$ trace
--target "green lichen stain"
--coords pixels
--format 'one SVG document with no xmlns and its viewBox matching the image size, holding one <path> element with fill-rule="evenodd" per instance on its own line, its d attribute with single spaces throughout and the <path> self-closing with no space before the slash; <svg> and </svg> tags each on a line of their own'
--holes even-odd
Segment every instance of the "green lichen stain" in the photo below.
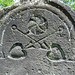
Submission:
<svg viewBox="0 0 75 75">
<path fill-rule="evenodd" d="M 62 59 L 66 59 L 65 56 L 65 54 L 63 50 L 59 44 L 54 43 L 50 44 L 50 49 L 52 50 L 47 52 L 47 57 L 52 60 L 59 60 L 61 58 L 51 55 L 53 48 L 56 48 L 54 47 L 58 48 L 58 49 L 60 52 L 61 53 Z"/>
</svg>

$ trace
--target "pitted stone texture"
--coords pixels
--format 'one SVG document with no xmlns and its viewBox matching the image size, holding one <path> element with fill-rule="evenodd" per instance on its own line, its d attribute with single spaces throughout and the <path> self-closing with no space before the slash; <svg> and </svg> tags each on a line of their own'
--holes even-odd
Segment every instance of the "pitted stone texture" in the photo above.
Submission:
<svg viewBox="0 0 75 75">
<path fill-rule="evenodd" d="M 44 2 L 43 5 L 36 4 L 38 5 L 33 4 L 27 5 L 29 4 L 24 5 L 24 4 L 8 13 L 9 14 L 5 16 L 4 23 L 2 23 L 2 26 L 0 32 L 1 36 L 0 45 L 0 71 L 1 75 L 66 75 L 74 75 L 75 73 L 75 65 L 74 46 L 74 26 L 73 20 L 70 19 L 73 17 L 69 18 L 66 14 L 67 13 L 62 12 L 59 8 L 53 6 L 51 2 L 51 4 L 48 4 L 46 1 L 46 5 Z"/>
<path fill-rule="evenodd" d="M 59 19 L 59 17 L 52 13 L 53 13 L 44 9 L 30 9 L 30 10 L 23 11 L 24 11 L 13 18 L 12 21 L 9 23 L 9 25 L 6 27 L 6 30 L 5 30 L 4 40 L 3 40 L 3 44 L 4 44 L 3 50 L 5 50 L 6 55 L 8 55 L 8 53 L 14 43 L 15 44 L 15 43 L 22 43 L 24 48 L 28 49 L 28 48 L 32 48 L 33 47 L 33 48 L 37 48 L 35 47 L 36 42 L 40 46 L 39 48 L 48 49 L 48 50 L 52 50 L 50 49 L 50 44 L 52 42 L 52 44 L 55 43 L 56 46 L 53 47 L 54 48 L 54 47 L 57 47 L 59 49 L 59 52 L 62 47 L 62 51 L 61 52 L 63 51 L 63 53 L 61 53 L 63 57 L 62 58 L 66 58 L 66 57 L 69 57 L 67 59 L 70 59 L 70 57 L 71 55 L 70 55 L 71 52 L 70 51 L 71 50 L 71 43 L 70 40 L 72 40 L 70 39 L 71 38 L 69 29 L 67 26 L 62 20 Z M 58 44 L 58 46 L 60 45 L 61 48 L 59 48 L 57 47 L 57 44 Z M 11 45 L 8 47 L 8 44 Z M 6 51 L 5 49 L 7 49 Z M 64 52 L 66 53 L 64 54 Z M 68 51 L 69 53 L 67 53 Z M 63 56 L 63 54 L 65 55 Z M 24 14 L 24 13 L 26 13 Z M 31 23 L 31 22 L 33 22 Z M 35 42 L 33 43 L 33 42 Z M 65 46 L 67 46 L 65 47 Z M 66 56 L 65 56 L 66 55 Z"/>
</svg>

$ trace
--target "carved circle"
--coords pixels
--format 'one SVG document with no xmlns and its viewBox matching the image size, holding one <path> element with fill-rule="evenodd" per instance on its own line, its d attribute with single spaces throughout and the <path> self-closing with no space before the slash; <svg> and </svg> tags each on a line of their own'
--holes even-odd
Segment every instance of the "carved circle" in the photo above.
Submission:
<svg viewBox="0 0 75 75">
<path fill-rule="evenodd" d="M 12 26 L 13 31 L 14 30 L 18 28 L 17 27 L 14 23 Z"/>
</svg>

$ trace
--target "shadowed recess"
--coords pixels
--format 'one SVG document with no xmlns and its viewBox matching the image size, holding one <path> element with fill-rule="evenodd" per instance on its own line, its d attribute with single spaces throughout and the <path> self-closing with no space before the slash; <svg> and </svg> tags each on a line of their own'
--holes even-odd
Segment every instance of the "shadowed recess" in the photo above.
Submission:
<svg viewBox="0 0 75 75">
<path fill-rule="evenodd" d="M 23 49 L 23 45 L 20 43 L 17 43 L 13 44 L 14 45 L 10 48 L 9 55 L 13 58 L 19 58 L 27 56 L 27 52 L 24 50 Z"/>
<path fill-rule="evenodd" d="M 59 44 L 53 43 L 52 43 L 51 47 L 52 49 L 56 47 L 56 49 L 57 47 L 60 52 L 62 57 L 62 59 L 66 59 L 65 54 L 63 50 Z M 48 57 L 53 60 L 59 60 L 59 58 L 51 56 L 50 53 L 53 51 L 48 51 L 47 53 L 47 57 Z"/>
</svg>

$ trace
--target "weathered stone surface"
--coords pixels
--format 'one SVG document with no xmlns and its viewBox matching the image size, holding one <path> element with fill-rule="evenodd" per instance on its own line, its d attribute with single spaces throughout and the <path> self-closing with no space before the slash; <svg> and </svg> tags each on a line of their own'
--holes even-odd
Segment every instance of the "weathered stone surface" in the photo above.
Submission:
<svg viewBox="0 0 75 75">
<path fill-rule="evenodd" d="M 16 8 L 12 8 L 13 6 L 6 8 L 2 9 L 5 13 L 4 9 L 10 9 L 8 12 L 7 10 L 5 14 L 3 13 L 4 16 L 1 16 L 0 23 L 1 24 L 0 31 L 0 75 L 74 75 L 75 73 L 75 29 L 75 12 L 70 9 L 69 7 L 62 3 L 56 0 L 36 0 L 38 1 L 30 0 L 26 1 L 21 0 L 21 4 L 17 6 L 15 4 Z"/>
</svg>

